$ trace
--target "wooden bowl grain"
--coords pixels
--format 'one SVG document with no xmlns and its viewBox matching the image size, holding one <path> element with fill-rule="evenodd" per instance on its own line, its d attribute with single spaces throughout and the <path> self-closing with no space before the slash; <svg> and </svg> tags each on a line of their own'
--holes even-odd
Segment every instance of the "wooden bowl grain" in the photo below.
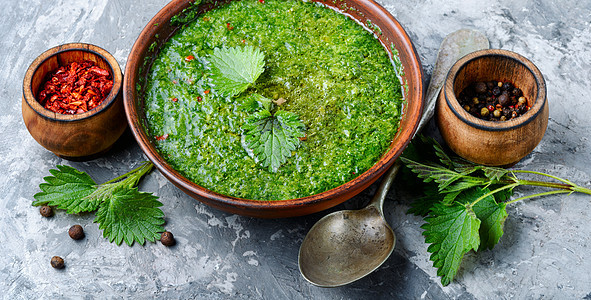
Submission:
<svg viewBox="0 0 591 300">
<path fill-rule="evenodd" d="M 173 16 L 187 16 L 195 12 L 199 13 L 212 9 L 212 4 L 207 4 L 192 8 L 187 0 L 174 0 L 161 10 L 145 27 L 133 46 L 126 65 L 124 85 L 124 105 L 131 130 L 142 150 L 165 177 L 190 196 L 210 206 L 229 212 L 242 215 L 266 218 L 291 217 L 304 215 L 320 211 L 341 203 L 361 192 L 370 185 L 388 169 L 410 141 L 417 127 L 422 113 L 423 101 L 423 75 L 421 63 L 410 39 L 400 24 L 383 8 L 372 0 L 342 1 L 317 1 L 344 13 L 364 24 L 372 24 L 371 28 L 389 53 L 397 51 L 403 67 L 404 95 L 406 99 L 400 130 L 394 137 L 389 150 L 374 166 L 353 180 L 331 190 L 303 198 L 278 201 L 261 201 L 237 198 L 212 192 L 192 182 L 177 172 L 163 159 L 154 146 L 153 138 L 145 133 L 146 124 L 141 91 L 145 83 L 146 74 L 154 57 L 157 55 L 160 45 L 164 44 L 177 28 L 170 22 Z M 218 1 L 219 5 L 230 1 Z"/>
<path fill-rule="evenodd" d="M 122 83 L 122 72 L 115 58 L 102 48 L 93 45 L 80 43 L 71 43 L 52 48 L 43 53 L 34 60 L 27 70 L 23 81 L 22 114 L 24 122 L 28 130 L 35 140 L 46 149 L 63 158 L 77 161 L 93 159 L 110 149 L 127 127 L 123 106 L 121 91 Z M 113 79 L 113 86 L 111 92 L 101 104 L 92 110 L 83 113 L 71 115 L 56 113 L 45 108 L 37 101 L 36 96 L 47 78 L 48 74 L 56 70 L 61 66 L 74 62 L 78 62 L 88 60 L 95 62 L 97 66 L 109 71 Z"/>
<path fill-rule="evenodd" d="M 545 80 L 537 67 L 530 61 L 521 55 L 507 50 L 490 49 L 479 51 L 469 54 L 458 61 L 450 70 L 438 99 L 436 110 L 436 118 L 442 137 L 451 149 L 460 156 L 475 163 L 491 166 L 511 166 L 518 162 L 535 148 L 539 143 L 544 135 L 547 126 L 549 113 L 547 101 Z M 457 99 L 461 91 L 469 85 L 476 81 L 510 81 L 522 90 L 531 108 L 522 116 L 502 122 L 486 121 L 471 115 L 462 108 Z"/>
</svg>

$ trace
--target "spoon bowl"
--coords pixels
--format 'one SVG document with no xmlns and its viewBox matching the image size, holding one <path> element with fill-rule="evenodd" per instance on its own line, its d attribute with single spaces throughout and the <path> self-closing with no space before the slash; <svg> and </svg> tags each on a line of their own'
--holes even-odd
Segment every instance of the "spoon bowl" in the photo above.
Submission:
<svg viewBox="0 0 591 300">
<path fill-rule="evenodd" d="M 394 248 L 396 239 L 393 231 L 384 219 L 381 208 L 373 203 L 360 210 L 345 210 L 332 213 L 326 216 L 314 225 L 302 244 L 299 259 L 300 271 L 307 280 L 319 286 L 326 287 L 334 287 L 349 283 L 374 271 L 390 256 Z"/>
</svg>

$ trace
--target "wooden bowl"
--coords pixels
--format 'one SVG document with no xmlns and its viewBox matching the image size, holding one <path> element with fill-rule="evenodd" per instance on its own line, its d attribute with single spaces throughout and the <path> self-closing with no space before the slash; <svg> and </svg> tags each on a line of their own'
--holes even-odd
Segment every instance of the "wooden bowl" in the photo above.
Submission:
<svg viewBox="0 0 591 300">
<path fill-rule="evenodd" d="M 317 1 L 344 13 L 364 24 L 372 24 L 376 34 L 388 52 L 392 53 L 393 49 L 397 50 L 403 66 L 403 80 L 406 85 L 404 93 L 407 102 L 404 107 L 400 130 L 393 138 L 389 151 L 371 168 L 351 181 L 331 190 L 303 198 L 278 201 L 260 201 L 237 198 L 212 192 L 192 182 L 173 169 L 161 156 L 155 148 L 153 138 L 145 133 L 146 124 L 143 98 L 137 87 L 143 88 L 143 82 L 152 60 L 156 55 L 159 48 L 176 29 L 170 22 L 171 18 L 180 14 L 190 14 L 189 2 L 185 0 L 174 0 L 161 10 L 145 27 L 133 46 L 126 65 L 124 87 L 124 104 L 130 127 L 140 147 L 165 177 L 190 196 L 210 206 L 233 213 L 250 216 L 270 218 L 298 216 L 317 212 L 339 204 L 359 193 L 369 186 L 389 168 L 409 142 L 415 131 L 422 113 L 423 99 L 423 76 L 421 64 L 418 56 L 410 39 L 402 27 L 387 11 L 372 0 L 344 1 Z M 212 9 L 211 3 L 196 7 L 198 13 Z M 223 3 L 228 1 L 218 1 Z"/>
<path fill-rule="evenodd" d="M 438 99 L 436 110 L 436 118 L 442 137 L 452 150 L 460 156 L 475 163 L 492 166 L 510 166 L 518 162 L 535 148 L 541 140 L 547 127 L 549 113 L 548 108 L 545 81 L 541 73 L 533 63 L 524 57 L 511 51 L 490 49 L 478 51 L 467 55 L 458 61 L 450 70 Z M 485 121 L 470 114 L 463 109 L 457 99 L 461 91 L 474 82 L 493 81 L 509 81 L 522 90 L 531 108 L 524 115 L 505 121 Z"/>
<path fill-rule="evenodd" d="M 105 50 L 94 45 L 79 43 L 71 43 L 52 48 L 43 53 L 34 60 L 26 72 L 23 83 L 22 114 L 26 127 L 35 140 L 41 145 L 58 156 L 66 159 L 78 161 L 92 159 L 108 151 L 125 130 L 127 126 L 124 112 L 121 92 L 122 82 L 122 72 L 115 58 Z M 97 66 L 110 72 L 113 79 L 113 86 L 111 92 L 103 102 L 95 108 L 83 113 L 71 115 L 56 113 L 43 107 L 37 100 L 36 96 L 47 79 L 48 74 L 56 70 L 61 66 L 74 62 L 78 62 L 88 60 L 95 62 Z"/>
</svg>

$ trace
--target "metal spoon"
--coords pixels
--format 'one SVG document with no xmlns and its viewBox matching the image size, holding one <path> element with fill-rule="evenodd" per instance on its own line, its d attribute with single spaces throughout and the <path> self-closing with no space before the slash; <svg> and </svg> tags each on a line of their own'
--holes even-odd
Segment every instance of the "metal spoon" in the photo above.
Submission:
<svg viewBox="0 0 591 300">
<path fill-rule="evenodd" d="M 300 248 L 298 261 L 300 271 L 304 278 L 315 285 L 323 287 L 335 287 L 345 285 L 361 278 L 372 272 L 384 263 L 391 254 L 394 248 L 396 238 L 394 232 L 385 220 L 382 207 L 389 189 L 398 171 L 400 165 L 398 160 L 390 169 L 384 177 L 378 190 L 371 202 L 365 208 L 358 210 L 345 210 L 332 213 L 319 220 L 310 230 L 304 239 Z M 479 31 L 463 29 L 450 34 L 445 38 L 440 47 L 437 57 L 436 64 L 427 93 L 427 100 L 417 132 L 419 132 L 432 116 L 439 91 L 450 68 L 461 57 L 474 51 L 489 48 L 488 39 Z"/>
</svg>

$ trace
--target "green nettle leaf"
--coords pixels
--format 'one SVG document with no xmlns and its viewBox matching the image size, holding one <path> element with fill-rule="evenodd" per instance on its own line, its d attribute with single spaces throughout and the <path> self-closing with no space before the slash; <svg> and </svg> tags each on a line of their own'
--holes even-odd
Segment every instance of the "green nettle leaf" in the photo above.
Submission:
<svg viewBox="0 0 591 300">
<path fill-rule="evenodd" d="M 103 236 L 119 246 L 123 241 L 130 246 L 135 241 L 143 245 L 146 240 L 153 242 L 159 237 L 159 233 L 165 231 L 161 224 L 164 224 L 164 214 L 158 207 L 162 206 L 157 197 L 149 193 L 140 192 L 135 188 L 131 189 L 121 189 L 117 191 L 101 205 L 96 214 L 94 222 L 99 224 L 99 229 L 103 229 Z"/>
<path fill-rule="evenodd" d="M 431 244 L 428 248 L 428 252 L 432 253 L 430 259 L 434 262 L 433 266 L 438 269 L 437 275 L 442 277 L 441 282 L 444 286 L 449 284 L 457 274 L 463 255 L 471 250 L 477 251 L 480 243 L 479 234 L 480 221 L 472 210 L 463 205 L 456 203 L 450 206 L 437 203 L 433 207 L 429 216 L 425 219 L 426 223 L 422 227 L 424 230 L 425 242 Z"/>
<path fill-rule="evenodd" d="M 417 216 L 426 216 L 430 211 L 435 203 L 442 201 L 442 195 L 438 191 L 437 185 L 431 184 L 424 187 L 423 191 L 426 195 L 417 199 L 410 203 L 410 207 L 407 212 L 409 214 L 413 214 Z"/>
<path fill-rule="evenodd" d="M 291 152 L 297 149 L 301 142 L 299 138 L 305 136 L 305 126 L 295 113 L 279 110 L 273 115 L 267 110 L 264 109 L 248 117 L 244 125 L 242 126 L 244 146 L 251 157 L 262 166 L 269 168 L 269 171 L 276 172 L 279 167 L 286 162 L 288 157 L 291 157 Z"/>
<path fill-rule="evenodd" d="M 97 209 L 101 202 L 86 198 L 89 195 L 96 190 L 96 184 L 88 174 L 79 171 L 69 166 L 57 165 L 57 169 L 51 169 L 50 172 L 53 176 L 44 177 L 45 183 L 40 184 L 39 188 L 43 191 L 34 195 L 35 200 L 32 204 L 35 206 L 47 205 L 54 206 L 58 209 L 64 209 L 70 214 L 74 214 L 82 212 L 93 211 Z"/>
<path fill-rule="evenodd" d="M 209 58 L 212 68 L 212 82 L 217 92 L 224 96 L 233 97 L 245 91 L 250 85 L 254 83 L 264 70 L 264 55 L 259 49 L 249 46 L 244 47 L 224 48 L 215 48 L 213 53 Z"/>
<path fill-rule="evenodd" d="M 509 170 L 501 168 L 496 167 L 482 166 L 481 168 L 483 172 L 486 177 L 492 180 L 498 181 L 502 179 L 502 177 L 509 173 Z"/>
<path fill-rule="evenodd" d="M 154 242 L 159 232 L 163 232 L 164 214 L 158 207 L 162 206 L 151 193 L 139 193 L 135 187 L 140 179 L 153 168 L 153 164 L 145 161 L 141 166 L 125 174 L 99 185 L 92 180 L 89 175 L 71 167 L 58 165 L 58 170 L 49 170 L 53 176 L 44 177 L 46 183 L 39 184 L 42 192 L 35 194 L 33 206 L 46 205 L 54 206 L 58 209 L 65 209 L 69 214 L 87 211 L 96 211 L 95 222 L 99 223 L 99 228 L 104 230 L 103 235 L 120 245 L 123 240 L 131 246 L 135 240 L 142 245 L 147 240 Z"/>
<path fill-rule="evenodd" d="M 490 195 L 480 200 L 480 201 L 473 205 L 472 209 L 481 222 L 480 231 L 480 241 L 481 239 L 480 249 L 492 249 L 499 241 L 504 232 L 503 231 L 504 223 L 508 215 L 506 211 L 506 203 L 497 203 L 492 195 Z M 474 188 L 464 192 L 460 197 L 465 197 L 467 201 L 472 201 L 481 197 L 490 192 L 489 189 Z"/>
<path fill-rule="evenodd" d="M 486 181 L 483 182 L 482 180 L 478 178 L 466 177 L 461 177 L 461 179 L 450 185 L 445 187 L 444 189 L 440 190 L 443 193 L 455 193 L 459 192 L 478 186 L 485 184 L 486 184 Z"/>
<path fill-rule="evenodd" d="M 433 165 L 421 163 L 403 157 L 400 159 L 405 163 L 406 167 L 410 168 L 412 172 L 416 173 L 418 178 L 422 178 L 425 182 L 429 182 L 433 181 L 439 184 L 439 189 L 440 191 L 444 189 L 455 181 L 463 177 L 463 175 L 452 170 L 446 168 L 442 166 L 434 164 Z"/>
<path fill-rule="evenodd" d="M 493 195 L 497 203 L 500 203 L 508 201 L 513 195 L 514 194 L 513 189 L 505 189 L 497 192 Z M 501 186 L 496 185 L 492 185 L 488 188 L 491 190 L 494 190 Z"/>
</svg>

